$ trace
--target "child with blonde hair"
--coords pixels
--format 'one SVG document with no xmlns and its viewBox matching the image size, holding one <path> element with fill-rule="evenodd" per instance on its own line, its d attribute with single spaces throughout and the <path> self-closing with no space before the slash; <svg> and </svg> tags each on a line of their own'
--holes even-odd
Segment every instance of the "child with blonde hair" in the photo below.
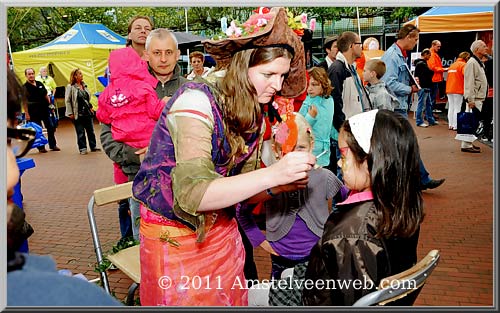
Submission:
<svg viewBox="0 0 500 313">
<path fill-rule="evenodd" d="M 369 97 L 374 109 L 387 109 L 393 111 L 395 107 L 399 107 L 399 103 L 396 97 L 393 95 L 391 93 L 383 81 L 379 79 L 385 74 L 386 70 L 386 66 L 383 60 L 377 59 L 372 59 L 367 61 L 364 68 L 363 77 L 364 81 L 368 83 L 366 87 Z"/>
<path fill-rule="evenodd" d="M 307 183 L 298 190 L 291 191 L 288 185 L 275 187 L 268 190 L 264 205 L 266 209 L 266 235 L 261 232 L 253 219 L 251 206 L 241 206 L 237 211 L 237 219 L 254 247 L 261 247 L 271 254 L 272 268 L 271 278 L 279 279 L 283 270 L 308 260 L 311 249 L 321 237 L 323 230 L 323 226 L 331 210 L 332 200 L 343 186 L 342 182 L 329 170 L 320 167 L 316 167 L 310 171 Z M 293 151 L 303 151 L 310 152 L 315 144 L 315 140 L 310 125 L 302 115 L 295 113 L 295 121 L 298 131 L 297 142 Z M 273 148 L 276 158 L 280 159 L 284 156 L 278 135 L 274 134 L 273 139 Z"/>
</svg>

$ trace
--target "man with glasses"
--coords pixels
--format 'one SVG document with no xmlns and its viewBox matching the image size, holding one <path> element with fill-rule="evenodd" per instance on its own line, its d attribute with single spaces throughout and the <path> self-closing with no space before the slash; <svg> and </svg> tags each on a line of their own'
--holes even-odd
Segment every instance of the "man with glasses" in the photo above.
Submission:
<svg viewBox="0 0 500 313">
<path fill-rule="evenodd" d="M 347 31 L 341 34 L 337 41 L 338 52 L 335 60 L 328 69 L 328 75 L 333 88 L 332 95 L 334 102 L 333 126 L 338 132 L 345 119 L 361 112 L 371 110 L 372 107 L 366 90 L 358 74 L 354 65 L 356 59 L 362 56 L 362 43 L 359 35 L 353 32 Z M 340 156 L 337 147 L 337 141 L 331 138 L 331 153 L 329 169 L 340 176 L 337 170 L 337 160 Z"/>
</svg>

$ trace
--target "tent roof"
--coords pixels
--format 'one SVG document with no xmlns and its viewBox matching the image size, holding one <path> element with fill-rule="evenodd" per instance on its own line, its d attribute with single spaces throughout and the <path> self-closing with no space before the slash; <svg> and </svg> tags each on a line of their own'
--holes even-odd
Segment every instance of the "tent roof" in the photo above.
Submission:
<svg viewBox="0 0 500 313">
<path fill-rule="evenodd" d="M 189 33 L 183 32 L 173 32 L 178 42 L 179 46 L 187 45 L 191 46 L 192 45 L 200 44 L 201 42 L 207 38 L 200 36 L 187 32 Z"/>
<path fill-rule="evenodd" d="M 467 7 L 461 6 L 463 7 L 434 7 L 422 14 L 420 17 L 425 16 L 449 15 L 462 14 L 471 14 L 478 13 L 489 12 L 493 13 L 493 7 Z"/>
<path fill-rule="evenodd" d="M 407 23 L 416 24 L 421 31 L 421 33 L 436 33 L 472 31 L 491 30 L 493 29 L 493 6 L 489 7 L 448 6 L 450 7 L 434 7 Z"/>
<path fill-rule="evenodd" d="M 96 24 L 77 22 L 75 25 L 63 34 L 52 41 L 36 48 L 37 49 L 49 48 L 53 46 L 81 44 L 88 45 L 100 45 L 104 44 L 119 45 L 125 45 L 127 40 L 123 37 L 117 34 L 102 24 Z"/>
</svg>

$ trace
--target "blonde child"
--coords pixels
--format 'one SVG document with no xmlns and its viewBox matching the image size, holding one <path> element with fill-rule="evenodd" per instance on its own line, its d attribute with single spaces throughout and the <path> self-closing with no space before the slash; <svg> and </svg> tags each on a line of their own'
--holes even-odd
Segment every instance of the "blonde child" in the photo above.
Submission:
<svg viewBox="0 0 500 313">
<path fill-rule="evenodd" d="M 330 171 L 319 166 L 310 171 L 308 183 L 300 189 L 292 191 L 288 191 L 292 186 L 279 186 L 268 190 L 265 204 L 266 212 L 266 235 L 260 231 L 252 217 L 252 207 L 241 206 L 237 211 L 237 219 L 254 247 L 261 247 L 271 254 L 272 268 L 271 277 L 279 280 L 282 270 L 307 261 L 311 249 L 321 237 L 323 230 L 323 226 L 331 210 L 332 200 L 342 187 L 342 182 Z M 295 121 L 298 131 L 298 137 L 294 151 L 301 151 L 310 152 L 315 144 L 313 133 L 309 124 L 303 116 L 296 114 Z M 273 149 L 278 159 L 283 157 L 281 146 L 277 141 L 273 139 Z"/>
<path fill-rule="evenodd" d="M 395 107 L 399 107 L 399 104 L 397 98 L 391 94 L 384 82 L 379 79 L 385 74 L 386 70 L 386 65 L 382 60 L 378 59 L 372 59 L 367 61 L 364 68 L 363 77 L 364 81 L 368 83 L 366 87 L 369 94 L 369 97 L 374 109 L 387 109 L 393 111 Z"/>
<path fill-rule="evenodd" d="M 328 166 L 330 162 L 330 136 L 336 139 L 337 133 L 334 127 L 332 127 L 332 122 L 334 111 L 334 104 L 333 99 L 330 95 L 332 90 L 331 82 L 326 71 L 320 67 L 314 67 L 307 71 L 310 78 L 307 92 L 307 96 L 298 112 L 306 118 L 307 122 L 311 125 L 315 138 L 314 148 L 312 152 L 317 158 L 317 164 L 324 167 Z"/>
</svg>

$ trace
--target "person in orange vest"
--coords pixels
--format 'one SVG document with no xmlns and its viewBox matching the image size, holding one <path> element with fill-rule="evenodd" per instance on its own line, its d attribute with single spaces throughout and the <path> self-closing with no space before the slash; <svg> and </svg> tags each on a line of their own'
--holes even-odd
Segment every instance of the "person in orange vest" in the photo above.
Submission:
<svg viewBox="0 0 500 313">
<path fill-rule="evenodd" d="M 455 62 L 451 64 L 448 70 L 448 75 L 446 83 L 446 92 L 448 99 L 448 122 L 450 130 L 457 130 L 457 113 L 460 113 L 463 98 L 464 88 L 464 68 L 466 63 L 470 57 L 470 53 L 464 51 L 459 54 Z"/>
<path fill-rule="evenodd" d="M 441 47 L 441 42 L 438 40 L 433 40 L 431 44 L 431 57 L 427 62 L 429 67 L 434 73 L 432 79 L 431 98 L 432 108 L 434 109 L 436 102 L 437 97 L 440 84 L 442 84 L 443 80 L 443 73 L 449 69 L 447 68 L 443 68 L 441 59 L 439 55 L 437 54 Z M 439 94 L 440 98 L 444 98 L 445 94 Z"/>
</svg>

